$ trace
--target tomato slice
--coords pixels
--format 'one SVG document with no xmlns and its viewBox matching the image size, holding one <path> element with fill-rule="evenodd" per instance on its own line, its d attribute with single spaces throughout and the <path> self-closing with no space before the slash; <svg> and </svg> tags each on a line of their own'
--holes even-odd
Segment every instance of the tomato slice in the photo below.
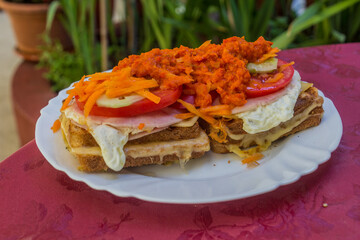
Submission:
<svg viewBox="0 0 360 240">
<path fill-rule="evenodd" d="M 132 104 L 128 106 L 118 108 L 114 108 L 100 107 L 95 104 L 89 114 L 94 116 L 115 117 L 130 117 L 150 112 L 158 110 L 166 107 L 174 103 L 180 96 L 182 91 L 182 87 L 177 88 L 179 89 L 159 90 L 151 92 L 161 98 L 160 102 L 157 104 L 147 99 L 143 99 Z M 85 102 L 79 102 L 76 97 L 76 103 L 82 111 L 84 108 Z"/>
<path fill-rule="evenodd" d="M 294 68 L 290 65 L 283 70 L 284 77 L 276 82 L 272 83 L 270 83 L 266 82 L 266 79 L 262 79 L 253 77 L 251 77 L 250 82 L 246 89 L 246 92 L 247 98 L 251 98 L 258 97 L 270 94 L 278 91 L 282 89 L 288 85 L 291 81 L 292 77 L 294 73 Z M 279 59 L 278 62 L 278 68 L 283 65 L 288 63 Z"/>
</svg>

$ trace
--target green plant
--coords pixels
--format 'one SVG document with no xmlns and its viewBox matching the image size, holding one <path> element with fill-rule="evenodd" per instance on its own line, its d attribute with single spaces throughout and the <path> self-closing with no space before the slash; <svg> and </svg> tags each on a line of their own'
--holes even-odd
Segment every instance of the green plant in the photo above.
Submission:
<svg viewBox="0 0 360 240">
<path fill-rule="evenodd" d="M 99 53 L 95 49 L 97 48 L 95 40 L 95 0 L 82 1 L 62 0 L 52 2 L 49 8 L 48 14 L 47 25 L 47 30 L 49 30 L 53 21 L 56 11 L 60 6 L 65 15 L 60 19 L 63 25 L 69 34 L 73 44 L 74 48 L 74 53 L 78 55 L 84 59 L 85 72 L 89 73 L 93 72 L 97 70 L 97 62 L 99 58 Z"/>
<path fill-rule="evenodd" d="M 274 42 L 274 46 L 284 49 L 288 48 L 354 41 L 360 41 L 360 0 L 314 0 L 302 15 L 298 16 L 290 10 L 291 1 L 285 0 L 264 0 L 260 1 L 248 0 L 143 0 L 124 0 L 127 11 L 125 16 L 126 22 L 122 23 L 120 38 L 116 27 L 112 23 L 109 13 L 107 18 L 110 42 L 108 52 L 116 61 L 130 53 L 138 53 L 148 51 L 154 47 L 165 48 L 171 48 L 183 45 L 191 47 L 197 47 L 204 41 L 209 39 L 216 43 L 220 43 L 222 39 L 234 36 L 245 36 L 246 40 L 253 41 L 262 36 Z M 58 0 L 51 4 L 48 16 L 48 30 L 55 15 L 56 10 L 60 7 L 64 13 L 62 18 L 62 22 L 72 39 L 75 50 L 71 53 L 64 52 L 62 48 L 51 42 L 48 46 L 47 52 L 42 59 L 41 64 L 49 68 L 48 77 L 52 79 L 56 90 L 78 79 L 84 74 L 88 74 L 99 71 L 100 53 L 100 47 L 95 35 L 95 0 L 84 1 Z M 66 74 L 56 77 L 57 71 L 63 67 L 67 67 Z M 80 75 L 74 77 L 75 73 Z M 70 66 L 66 62 L 71 62 Z M 73 68 L 73 71 L 67 70 Z M 67 84 L 59 83 L 61 81 Z M 63 61 L 66 57 L 67 61 Z"/>
<path fill-rule="evenodd" d="M 143 24 L 140 30 L 141 39 L 143 39 L 141 51 L 146 51 L 155 46 L 162 48 L 170 48 L 175 46 L 184 45 L 191 47 L 197 47 L 204 41 L 210 39 L 215 42 L 219 42 L 224 38 L 232 36 L 246 36 L 247 40 L 253 41 L 266 33 L 272 16 L 275 3 L 275 0 L 265 0 L 262 4 L 258 5 L 252 0 L 208 0 L 188 1 L 170 0 L 166 1 L 160 0 L 142 0 L 143 10 Z"/>
<path fill-rule="evenodd" d="M 96 36 L 96 0 L 81 1 L 67 0 L 58 0 L 51 3 L 49 7 L 47 18 L 46 31 L 44 37 L 46 44 L 43 48 L 43 53 L 40 60 L 39 66 L 47 69 L 45 76 L 52 84 L 53 90 L 58 91 L 68 86 L 73 82 L 78 80 L 85 74 L 89 74 L 100 71 L 101 53 L 100 44 Z M 60 20 L 70 37 L 73 45 L 73 52 L 66 52 L 59 43 L 50 42 L 49 33 L 53 21 L 59 9 L 61 9 Z M 122 48 L 117 39 L 114 28 L 109 17 L 107 19 L 110 43 L 108 50 L 108 56 L 111 55 L 118 60 Z M 109 0 L 107 8 L 110 14 Z"/>
<path fill-rule="evenodd" d="M 288 29 L 274 39 L 273 38 L 274 45 L 282 49 L 290 47 L 292 43 L 298 43 L 291 46 L 307 46 L 324 44 L 336 42 L 345 42 L 346 36 L 342 31 L 341 26 L 348 24 L 346 28 L 351 39 L 359 32 L 360 19 L 359 12 L 359 4 L 360 0 L 329 1 L 323 0 L 318 0 L 308 7 L 304 13 L 292 21 Z M 353 19 L 349 22 L 353 22 L 354 24 L 345 23 L 344 21 L 340 22 L 342 18 L 346 18 L 346 20 L 350 20 L 346 13 L 341 13 L 346 9 L 351 12 Z M 306 34 L 306 37 L 302 37 L 301 33 L 310 28 L 314 28 L 310 32 Z M 354 10 L 348 10 L 351 6 Z M 332 17 L 338 18 L 333 21 Z M 297 42 L 296 40 L 302 40 Z"/>
<path fill-rule="evenodd" d="M 48 38 L 45 37 L 47 44 L 42 47 L 43 52 L 40 61 L 38 65 L 40 67 L 46 68 L 47 70 L 44 76 L 51 82 L 52 90 L 56 92 L 69 86 L 73 82 L 81 78 L 82 75 L 84 75 L 84 63 L 83 58 L 76 54 L 68 52 L 63 50 L 62 45 L 58 42 L 54 43 L 50 43 Z"/>
<path fill-rule="evenodd" d="M 49 3 L 54 0 L 4 0 L 8 2 L 21 3 L 29 3 L 27 4 L 36 3 Z"/>
<path fill-rule="evenodd" d="M 221 17 L 223 23 L 225 27 L 229 30 L 228 34 L 232 35 L 241 36 L 245 36 L 248 41 L 254 41 L 261 36 L 265 36 L 268 30 L 271 18 L 273 17 L 275 6 L 275 0 L 264 0 L 261 5 L 255 1 L 251 0 L 241 0 L 237 1 L 233 0 L 224 1 L 220 1 Z"/>
<path fill-rule="evenodd" d="M 192 47 L 197 47 L 205 40 L 210 39 L 214 42 L 219 42 L 223 39 L 232 36 L 244 36 L 248 41 L 253 41 L 262 36 L 274 41 L 274 45 L 284 49 L 294 47 L 354 41 L 359 41 L 360 35 L 360 5 L 359 0 L 315 0 L 306 10 L 303 14 L 297 17 L 290 9 L 291 1 L 283 0 L 276 1 L 272 0 L 257 1 L 249 0 L 208 0 L 188 1 L 170 0 L 166 1 L 160 0 L 143 0 L 143 25 L 144 39 L 141 50 L 145 51 L 154 47 L 167 48 L 177 46 L 181 44 Z"/>
</svg>

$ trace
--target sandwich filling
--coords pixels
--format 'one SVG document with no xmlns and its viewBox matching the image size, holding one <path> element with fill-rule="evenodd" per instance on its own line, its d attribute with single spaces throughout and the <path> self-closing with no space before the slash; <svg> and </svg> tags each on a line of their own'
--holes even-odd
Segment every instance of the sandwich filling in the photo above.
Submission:
<svg viewBox="0 0 360 240">
<path fill-rule="evenodd" d="M 153 141 L 139 145 L 135 144 L 130 144 L 125 147 L 129 140 L 134 140 L 143 138 L 146 136 L 162 131 L 170 126 L 180 128 L 190 128 L 196 124 L 198 118 L 194 117 L 186 120 L 182 120 L 170 115 L 168 110 L 166 114 L 154 113 L 150 113 L 144 116 L 133 117 L 124 119 L 119 118 L 85 117 L 82 112 L 78 109 L 76 104 L 72 104 L 71 106 L 64 110 L 64 116 L 61 122 L 63 130 L 67 129 L 65 125 L 68 118 L 74 124 L 88 132 L 93 137 L 97 144 L 97 146 L 84 147 L 86 146 L 74 147 L 69 143 L 71 153 L 82 155 L 94 155 L 101 156 L 108 167 L 115 171 L 119 171 L 125 166 L 127 157 L 137 158 L 149 156 L 149 155 L 163 157 L 169 155 L 176 155 L 182 168 L 191 157 L 192 152 L 205 152 L 209 150 L 209 141 L 205 133 L 202 131 L 198 137 L 175 141 L 159 142 Z M 74 132 L 64 131 L 68 144 L 70 136 Z M 136 128 L 141 121 L 145 125 L 143 129 Z M 156 118 L 156 120 L 150 120 L 148 119 Z"/>
<path fill-rule="evenodd" d="M 182 46 L 172 49 L 155 49 L 139 55 L 132 55 L 120 61 L 111 71 L 84 76 L 67 91 L 68 96 L 64 101 L 61 109 L 62 115 L 53 127 L 54 131 L 61 127 L 72 151 L 76 155 L 86 156 L 84 152 L 89 151 L 93 157 L 83 157 L 85 163 L 90 165 L 101 160 L 107 167 L 90 167 L 91 170 L 109 168 L 116 171 L 128 166 L 137 166 L 147 163 L 163 163 L 169 160 L 179 160 L 182 166 L 191 158 L 198 157 L 209 149 L 209 137 L 212 143 L 223 144 L 229 150 L 235 152 L 233 148 L 240 140 L 247 147 L 254 143 L 260 145 L 268 144 L 286 133 L 284 129 L 294 128 L 310 114 L 310 108 L 300 114 L 293 113 L 301 94 L 302 83 L 298 72 L 292 68 L 293 62 L 288 63 L 276 58 L 279 49 L 271 47 L 272 43 L 261 37 L 253 42 L 247 42 L 244 38 L 232 37 L 224 40 L 221 44 L 212 44 L 208 41 L 194 49 Z M 199 126 L 198 119 L 204 122 L 207 135 L 201 130 L 197 129 L 196 134 L 185 135 Z M 240 132 L 231 130 L 228 123 L 233 120 L 240 121 Z M 82 137 L 89 138 L 90 145 L 72 144 L 73 135 L 83 143 Z M 262 136 L 263 140 L 259 140 L 258 136 Z"/>
<path fill-rule="evenodd" d="M 255 109 L 235 114 L 236 118 L 241 118 L 243 121 L 243 130 L 248 133 L 253 134 L 261 132 L 266 131 L 292 118 L 294 112 L 293 110 L 296 102 L 301 90 L 301 79 L 299 74 L 296 70 L 290 84 L 286 87 L 284 95 L 277 99 L 273 102 L 265 105 L 260 105 Z M 265 104 L 264 102 L 261 104 Z"/>
</svg>

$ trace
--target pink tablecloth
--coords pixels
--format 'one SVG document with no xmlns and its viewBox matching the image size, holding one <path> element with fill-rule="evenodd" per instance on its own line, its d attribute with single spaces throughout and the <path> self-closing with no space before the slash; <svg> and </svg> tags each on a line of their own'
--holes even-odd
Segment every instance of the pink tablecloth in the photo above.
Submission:
<svg viewBox="0 0 360 240">
<path fill-rule="evenodd" d="M 0 164 L 0 239 L 183 239 L 348 239 L 359 239 L 360 235 L 360 81 L 360 43 L 287 50 L 281 53 L 281 57 L 286 60 L 294 60 L 304 80 L 312 82 L 332 100 L 339 111 L 344 124 L 344 134 L 339 147 L 332 155 L 330 160 L 324 164 L 315 172 L 302 178 L 297 182 L 259 196 L 222 203 L 194 205 L 183 205 L 152 203 L 132 198 L 119 198 L 107 192 L 93 190 L 83 183 L 74 181 L 48 164 L 37 148 L 34 140 Z"/>
</svg>

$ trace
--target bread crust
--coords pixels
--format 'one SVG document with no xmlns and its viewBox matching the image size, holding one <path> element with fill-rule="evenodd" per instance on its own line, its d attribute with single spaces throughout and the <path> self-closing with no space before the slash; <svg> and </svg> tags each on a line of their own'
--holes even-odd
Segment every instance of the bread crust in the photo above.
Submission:
<svg viewBox="0 0 360 240">
<path fill-rule="evenodd" d="M 312 87 L 300 94 L 294 107 L 294 117 L 306 111 L 315 103 L 318 106 L 309 111 L 307 118 L 279 137 L 279 139 L 296 133 L 311 127 L 319 125 L 324 111 L 322 107 L 323 102 L 323 98 L 319 96 L 316 88 Z M 150 134 L 141 138 L 129 141 L 124 148 L 128 146 L 140 146 L 143 144 L 151 143 L 160 144 L 173 141 L 177 141 L 187 139 L 194 139 L 198 137 L 202 131 L 197 121 L 192 127 L 169 127 L 161 131 Z M 85 147 L 98 147 L 98 145 L 93 137 L 87 130 L 68 119 L 67 119 L 63 113 L 59 119 L 63 122 L 62 129 L 70 148 Z M 92 154 L 74 154 L 80 162 L 79 170 L 87 172 L 98 172 L 111 171 L 104 161 L 101 155 Z M 175 154 L 170 154 L 162 156 L 154 155 L 155 156 L 138 157 L 134 158 L 130 156 L 126 157 L 125 167 L 133 167 L 158 164 L 165 164 L 178 161 L 179 157 Z M 227 143 L 220 143 L 210 138 L 210 147 L 213 152 L 220 153 L 229 153 L 227 146 L 232 143 L 242 148 L 242 140 L 235 140 L 227 136 Z M 243 123 L 242 119 L 232 119 L 223 121 L 229 132 L 233 134 L 242 135 L 250 135 L 243 130 Z M 202 128 L 209 134 L 212 126 L 200 119 L 199 121 Z M 190 159 L 199 158 L 204 155 L 205 151 L 192 151 Z M 276 127 L 265 132 L 258 133 L 260 137 L 276 131 Z M 286 128 L 290 120 L 280 124 L 277 128 Z M 255 146 L 257 142 L 253 142 L 244 147 Z"/>
<path fill-rule="evenodd" d="M 177 142 L 190 139 L 190 140 L 194 139 L 193 146 L 197 145 L 196 140 L 199 137 L 202 131 L 197 122 L 192 127 L 173 127 L 171 126 L 161 131 L 150 134 L 138 139 L 132 140 L 127 143 L 123 148 L 134 147 L 140 151 L 141 151 L 146 144 L 164 145 L 166 150 L 166 144 L 170 142 L 177 144 Z M 62 131 L 69 150 L 71 151 L 76 148 L 92 148 L 99 149 L 99 146 L 91 134 L 84 128 L 77 125 L 63 114 L 59 117 L 62 123 Z M 181 159 L 175 154 L 166 154 L 162 155 L 154 155 L 138 157 L 126 156 L 124 168 L 148 165 L 160 165 L 178 161 Z M 72 152 L 72 153 L 78 160 L 80 164 L 79 170 L 86 172 L 97 172 L 112 171 L 106 164 L 103 158 L 100 154 L 79 154 Z M 190 159 L 199 158 L 204 155 L 205 151 L 199 151 L 195 150 L 190 153 Z M 207 137 L 206 137 L 205 133 L 202 133 L 207 139 L 207 150 L 210 149 Z"/>
<path fill-rule="evenodd" d="M 294 134 L 305 129 L 319 125 L 324 111 L 322 106 L 323 102 L 323 98 L 318 95 L 318 90 L 313 86 L 300 94 L 294 107 L 294 117 L 301 114 L 314 104 L 319 105 L 310 111 L 306 119 L 284 134 L 278 137 L 278 139 Z M 236 145 L 242 148 L 252 147 L 257 145 L 255 141 L 248 143 L 244 144 L 241 140 L 235 140 L 228 136 L 227 137 L 227 143 L 220 143 L 211 138 L 210 139 L 210 143 L 211 151 L 218 153 L 229 153 L 227 146 L 230 144 Z M 224 125 L 227 127 L 229 132 L 233 134 L 248 136 L 252 135 L 243 130 L 243 119 L 233 119 L 229 121 L 224 121 Z M 203 121 L 200 121 L 200 126 L 209 134 L 211 130 L 211 125 Z M 276 131 L 274 126 L 274 128 L 264 132 L 258 133 L 255 135 L 261 138 L 266 136 Z M 281 124 L 278 126 L 285 129 L 290 123 L 292 119 L 291 119 Z"/>
<path fill-rule="evenodd" d="M 174 154 L 166 155 L 161 158 L 160 156 L 156 156 L 140 157 L 136 158 L 128 157 L 126 158 L 126 162 L 124 168 L 133 167 L 143 166 L 148 165 L 162 165 L 171 163 L 176 162 L 180 159 Z M 112 171 L 105 163 L 102 156 L 94 155 L 76 155 L 76 156 L 80 163 L 79 170 L 86 172 L 97 172 Z M 201 158 L 205 153 L 204 151 L 200 152 L 193 152 L 191 155 L 191 159 Z"/>
<path fill-rule="evenodd" d="M 129 140 L 127 144 L 130 145 L 147 143 L 152 142 L 172 141 L 179 140 L 197 138 L 200 134 L 201 129 L 197 121 L 193 126 L 189 127 L 176 127 L 170 126 L 167 128 L 158 132 L 153 133 L 134 140 Z M 79 126 L 70 119 L 66 118 L 64 114 L 61 114 L 60 119 L 63 123 L 62 127 L 64 132 L 67 134 L 67 138 L 69 146 L 74 147 L 94 147 L 98 145 L 93 136 L 89 133 L 87 129 Z"/>
</svg>

